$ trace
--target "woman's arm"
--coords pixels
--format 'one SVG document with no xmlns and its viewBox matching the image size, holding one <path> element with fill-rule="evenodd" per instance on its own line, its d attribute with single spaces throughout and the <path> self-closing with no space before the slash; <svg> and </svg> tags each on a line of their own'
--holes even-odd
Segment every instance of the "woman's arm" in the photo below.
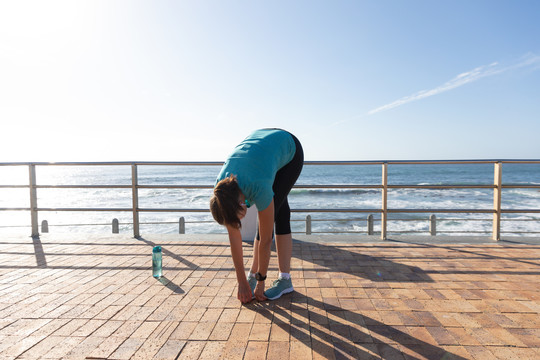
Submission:
<svg viewBox="0 0 540 360">
<path fill-rule="evenodd" d="M 246 277 L 244 266 L 243 254 L 242 241 L 242 236 L 240 230 L 229 226 L 227 226 L 227 230 L 229 235 L 229 239 L 231 248 L 231 252 L 236 273 L 237 280 L 238 284 L 238 290 L 237 297 L 242 303 L 246 303 L 252 301 L 252 292 Z"/>
<path fill-rule="evenodd" d="M 259 250 L 258 257 L 258 272 L 263 275 L 267 275 L 271 252 L 272 235 L 274 223 L 274 201 L 273 198 L 270 204 L 266 209 L 258 212 L 259 220 L 259 229 L 260 241 L 258 249 Z M 255 297 L 259 300 L 265 300 L 264 291 L 264 282 L 258 282 L 255 291 Z"/>
</svg>

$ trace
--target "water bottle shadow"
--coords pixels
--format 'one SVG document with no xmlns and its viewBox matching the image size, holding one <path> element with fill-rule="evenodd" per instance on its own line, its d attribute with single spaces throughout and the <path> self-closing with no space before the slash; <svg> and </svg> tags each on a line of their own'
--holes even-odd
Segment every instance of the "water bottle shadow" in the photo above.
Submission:
<svg viewBox="0 0 540 360">
<path fill-rule="evenodd" d="M 169 279 L 164 276 L 159 277 L 161 278 L 155 279 L 158 281 L 163 285 L 167 287 L 168 289 L 177 294 L 184 294 L 185 292 L 180 286 L 174 283 Z"/>
</svg>

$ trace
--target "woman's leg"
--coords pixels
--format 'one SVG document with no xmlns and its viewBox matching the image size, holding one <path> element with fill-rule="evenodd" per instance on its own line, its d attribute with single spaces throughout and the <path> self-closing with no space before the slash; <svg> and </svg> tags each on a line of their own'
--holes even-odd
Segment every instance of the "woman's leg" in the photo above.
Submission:
<svg viewBox="0 0 540 360">
<path fill-rule="evenodd" d="M 258 250 L 260 241 L 255 240 L 254 242 L 253 249 L 253 260 L 252 265 L 250 270 L 252 274 L 255 274 L 257 272 L 258 268 Z"/>
<path fill-rule="evenodd" d="M 279 272 L 283 273 L 290 273 L 292 252 L 292 233 L 282 235 L 276 235 L 276 247 L 278 259 Z"/>
<path fill-rule="evenodd" d="M 276 236 L 276 247 L 280 272 L 285 273 L 290 273 L 290 265 L 292 254 L 292 237 L 290 225 L 290 209 L 287 197 L 299 176 L 302 170 L 304 158 L 302 147 L 297 138 L 293 136 L 295 142 L 296 148 L 295 156 L 288 164 L 278 171 L 275 178 L 273 186 L 274 195 Z"/>
</svg>

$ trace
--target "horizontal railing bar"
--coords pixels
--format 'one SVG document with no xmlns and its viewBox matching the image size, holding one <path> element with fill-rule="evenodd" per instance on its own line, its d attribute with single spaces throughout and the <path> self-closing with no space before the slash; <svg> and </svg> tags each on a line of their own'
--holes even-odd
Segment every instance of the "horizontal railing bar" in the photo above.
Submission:
<svg viewBox="0 0 540 360">
<path fill-rule="evenodd" d="M 495 185 L 454 185 L 450 184 L 442 185 L 399 185 L 388 185 L 388 188 L 393 189 L 476 189 L 480 188 L 487 189 L 491 189 L 495 188 Z M 382 189 L 383 185 L 364 185 L 342 184 L 314 185 L 305 185 L 295 185 L 294 188 L 303 189 L 309 188 L 318 189 L 377 189 Z M 214 185 L 138 185 L 137 188 L 142 189 L 148 188 L 149 189 L 213 189 Z M 36 185 L 35 188 L 121 188 L 132 188 L 132 185 Z M 540 185 L 523 185 L 503 184 L 502 187 L 508 189 L 518 189 L 522 188 L 529 189 L 540 189 Z M 28 188 L 30 185 L 0 185 L 0 188 Z"/>
<path fill-rule="evenodd" d="M 387 160 L 365 161 L 305 161 L 304 164 L 309 165 L 379 165 L 385 163 L 399 165 L 422 164 L 493 164 L 498 162 L 505 163 L 534 164 L 540 163 L 540 159 L 473 159 L 469 160 Z"/>
<path fill-rule="evenodd" d="M 91 189 L 97 189 L 104 188 L 102 189 L 115 188 L 120 188 L 131 189 L 134 187 L 131 185 L 36 185 L 35 188 L 70 189 L 70 188 Z M 149 189 L 211 189 L 215 186 L 211 185 L 138 185 L 137 188 L 142 189 L 148 188 Z M 28 188 L 30 186 L 26 185 L 27 186 L 17 186 L 20 187 L 24 187 Z M 6 187 L 12 187 L 10 186 L 3 186 Z"/>
<path fill-rule="evenodd" d="M 367 218 L 359 218 L 353 219 L 355 218 L 349 219 L 343 218 L 343 219 L 317 218 L 311 218 L 311 222 L 323 222 L 327 221 L 344 222 L 366 221 L 367 221 Z M 301 219 L 291 219 L 291 222 L 305 222 L 306 220 L 305 218 Z M 374 221 L 380 221 L 380 219 L 374 219 Z"/>
<path fill-rule="evenodd" d="M 325 218 L 311 218 L 312 223 L 313 222 L 342 221 L 346 222 L 363 221 L 367 221 L 367 218 L 346 219 L 346 218 L 341 219 Z M 437 218 L 436 221 L 438 222 L 461 221 L 484 222 L 488 221 L 492 221 L 492 219 L 479 219 L 457 218 Z M 392 218 L 388 220 L 395 221 L 427 221 L 431 220 L 427 217 L 425 218 L 413 218 L 409 219 L 401 218 Z M 502 220 L 506 222 L 519 222 L 536 221 L 540 221 L 540 219 L 523 219 L 503 218 Z M 305 222 L 305 219 L 291 219 L 292 222 Z M 373 218 L 373 222 L 379 222 L 382 220 L 379 218 Z"/>
<path fill-rule="evenodd" d="M 185 212 L 203 213 L 208 213 L 211 211 L 208 209 L 196 209 L 176 208 L 170 208 L 172 209 L 166 208 L 138 208 L 140 209 L 136 209 L 140 212 Z"/>
<path fill-rule="evenodd" d="M 224 161 L 190 162 L 152 162 L 138 161 L 134 162 L 128 161 L 126 162 L 8 162 L 0 163 L 0 166 L 27 166 L 31 165 L 38 166 L 127 166 L 136 165 L 147 166 L 145 165 L 154 166 L 219 166 L 223 165 Z"/>
<path fill-rule="evenodd" d="M 142 189 L 212 189 L 215 187 L 212 185 L 138 185 L 137 188 Z"/>
<path fill-rule="evenodd" d="M 309 188 L 318 189 L 326 189 L 324 188 L 333 189 L 342 189 L 340 188 L 349 189 L 382 189 L 382 185 L 372 185 L 364 184 L 366 185 L 346 184 L 333 184 L 319 185 L 297 184 L 299 185 L 294 185 L 293 188 L 306 189 L 306 188 L 311 189 Z"/>
<path fill-rule="evenodd" d="M 111 223 L 95 223 L 93 224 L 48 224 L 49 227 L 67 227 L 84 226 L 111 226 Z"/>
<path fill-rule="evenodd" d="M 496 186 L 492 185 L 388 185 L 388 188 L 395 189 L 407 188 L 408 189 L 475 189 L 479 188 L 492 189 Z M 383 185 L 364 185 L 342 184 L 330 184 L 326 185 L 296 185 L 292 188 L 303 189 L 382 189 Z M 35 188 L 56 188 L 60 189 L 67 188 L 79 188 L 83 189 L 86 188 L 90 189 L 101 188 L 127 188 L 131 189 L 133 185 L 36 185 Z M 137 185 L 137 189 L 213 189 L 214 185 Z M 0 188 L 28 188 L 28 185 L 13 186 L 5 185 L 4 186 L 0 186 Z M 529 188 L 540 188 L 540 186 L 532 186 Z"/>
<path fill-rule="evenodd" d="M 502 188 L 505 189 L 518 189 L 522 188 L 529 189 L 540 189 L 540 185 L 528 185 L 510 184 L 502 184 Z"/>
<path fill-rule="evenodd" d="M 133 209 L 131 208 L 38 208 L 35 210 L 40 211 L 45 211 L 50 212 L 54 211 L 63 212 L 71 211 L 78 212 L 86 212 L 84 211 L 93 212 L 105 212 L 109 211 L 116 212 L 129 211 L 133 211 Z"/>
<path fill-rule="evenodd" d="M 485 233 L 487 234 L 492 232 L 488 230 L 484 231 L 477 231 L 469 230 L 471 231 L 455 230 L 439 230 L 438 228 L 437 234 L 452 233 Z"/>
<path fill-rule="evenodd" d="M 495 185 L 453 185 L 450 184 L 446 185 L 388 185 L 387 187 L 390 189 L 491 189 L 495 188 Z"/>
<path fill-rule="evenodd" d="M 454 185 L 450 184 L 440 185 L 402 185 L 396 184 L 394 185 L 388 185 L 388 189 L 493 189 L 496 185 Z M 302 185 L 296 185 L 292 188 L 304 189 L 308 188 L 319 189 L 382 189 L 383 185 L 367 185 L 345 184 L 310 185 L 300 184 Z M 120 188 L 131 189 L 133 185 L 36 185 L 35 188 L 59 188 L 57 189 L 80 188 L 97 189 Z M 142 189 L 213 189 L 214 185 L 138 185 L 137 188 Z M 529 189 L 540 189 L 540 185 L 525 185 L 503 184 L 502 187 L 508 189 L 518 189 L 522 188 Z M 0 188 L 28 188 L 30 185 L 0 185 Z"/>
<path fill-rule="evenodd" d="M 496 211 L 492 209 L 388 209 L 388 213 L 493 213 Z"/>
<path fill-rule="evenodd" d="M 342 212 L 347 213 L 366 213 L 377 212 L 381 212 L 381 210 L 379 209 L 355 209 L 351 208 L 335 209 L 295 209 L 291 208 L 291 212 L 307 213 L 314 212 L 327 212 L 338 213 Z"/>
<path fill-rule="evenodd" d="M 388 213 L 492 213 L 495 211 L 491 209 L 388 209 Z M 291 209 L 291 212 L 344 212 L 351 213 L 360 212 L 364 213 L 375 212 L 382 212 L 382 209 L 358 209 L 344 208 L 342 209 Z"/>
<path fill-rule="evenodd" d="M 527 221 L 536 221 L 536 222 L 540 221 L 540 219 L 521 219 L 505 218 L 504 217 L 502 218 L 501 219 L 506 222 L 512 221 L 514 222 Z"/>
<path fill-rule="evenodd" d="M 495 211 L 491 209 L 388 209 L 388 213 L 467 213 L 490 214 Z M 323 212 L 334 213 L 379 213 L 383 210 L 377 209 L 358 209 L 349 208 L 345 209 L 291 209 L 291 212 L 306 213 L 312 212 L 317 213 Z M 86 211 L 133 211 L 133 208 L 38 208 L 37 211 L 75 211 L 79 212 Z M 205 209 L 169 208 L 140 208 L 136 211 L 147 212 L 192 212 L 197 213 L 208 212 L 211 210 Z M 529 213 L 540 213 L 540 209 L 502 209 L 501 212 L 506 214 Z M 30 211 L 31 208 L 11 207 L 9 208 L 0 208 L 0 211 Z M 441 218 L 436 221 L 454 221 L 458 220 L 481 221 L 491 221 L 488 219 L 449 219 Z M 504 219 L 508 221 L 539 221 L 535 219 Z M 413 221 L 417 219 L 390 219 L 394 221 Z M 337 219 L 327 219 L 337 221 L 346 221 Z M 317 219 L 313 219 L 313 221 L 322 221 Z M 380 219 L 373 219 L 376 221 L 380 221 Z"/>
<path fill-rule="evenodd" d="M 540 232 L 532 231 L 501 231 L 502 234 L 540 234 Z"/>
<path fill-rule="evenodd" d="M 493 213 L 494 209 L 388 209 L 388 213 Z M 338 209 L 291 209 L 291 212 L 300 212 L 298 213 L 315 212 L 344 213 L 378 213 L 382 211 L 381 209 L 366 209 L 344 208 Z M 133 208 L 37 208 L 36 211 L 133 211 Z M 138 208 L 137 211 L 144 212 L 209 212 L 209 209 L 170 208 Z M 502 213 L 540 213 L 540 209 L 502 209 Z M 23 210 L 29 211 L 31 208 L 0 208 L 0 211 Z M 449 219 L 437 219 L 440 220 L 451 220 Z"/>
<path fill-rule="evenodd" d="M 493 164 L 498 162 L 510 164 L 540 164 L 540 159 L 473 159 L 469 160 L 378 160 L 340 161 L 305 161 L 304 165 L 369 165 L 392 164 L 396 165 L 427 164 Z M 129 165 L 152 166 L 219 166 L 223 165 L 224 161 L 209 161 L 171 162 L 149 161 L 121 161 L 119 162 L 0 162 L 0 166 L 94 166 L 125 166 Z"/>
<path fill-rule="evenodd" d="M 436 220 L 437 222 L 450 221 L 480 221 L 478 222 L 485 221 L 491 221 L 494 219 L 476 219 L 458 218 L 437 218 Z M 422 220 L 429 221 L 429 218 L 426 218 Z"/>
<path fill-rule="evenodd" d="M 84 188 L 93 189 L 104 189 L 123 188 L 130 189 L 133 187 L 130 185 L 36 185 L 35 188 L 41 188 L 46 189 L 44 188 L 61 189 L 70 189 L 75 188 L 86 189 Z"/>
</svg>

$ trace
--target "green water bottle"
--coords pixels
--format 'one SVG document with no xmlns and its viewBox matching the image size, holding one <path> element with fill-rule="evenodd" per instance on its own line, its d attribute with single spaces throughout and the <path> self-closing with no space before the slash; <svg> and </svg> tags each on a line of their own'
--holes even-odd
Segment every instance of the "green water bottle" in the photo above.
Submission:
<svg viewBox="0 0 540 360">
<path fill-rule="evenodd" d="M 153 277 L 156 278 L 160 278 L 162 275 L 162 250 L 161 246 L 156 246 L 153 248 L 152 257 L 152 261 Z"/>
</svg>

